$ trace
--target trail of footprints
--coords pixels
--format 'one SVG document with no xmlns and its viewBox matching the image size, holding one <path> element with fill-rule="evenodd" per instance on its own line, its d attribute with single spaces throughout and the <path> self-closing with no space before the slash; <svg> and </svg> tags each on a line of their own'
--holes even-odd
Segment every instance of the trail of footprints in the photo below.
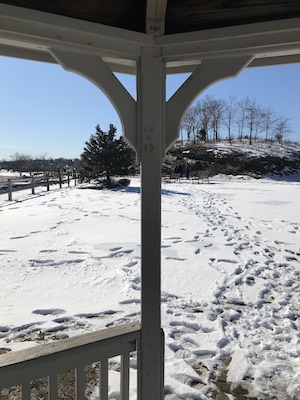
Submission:
<svg viewBox="0 0 300 400">
<path fill-rule="evenodd" d="M 268 313 L 275 315 L 286 308 L 286 318 L 289 322 L 286 328 L 276 327 L 279 342 L 281 335 L 291 335 L 291 331 L 299 329 L 297 321 L 300 316 L 297 291 L 292 296 L 285 293 L 285 286 L 299 287 L 300 272 L 296 268 L 300 260 L 300 254 L 288 249 L 285 243 L 279 241 L 269 242 L 262 238 L 261 232 L 254 229 L 251 221 L 246 221 L 242 229 L 234 225 L 235 219 L 238 226 L 243 218 L 228 205 L 227 214 L 221 213 L 218 207 L 224 208 L 224 203 L 221 197 L 203 192 L 203 207 L 199 206 L 192 198 L 181 200 L 187 209 L 205 222 L 207 228 L 202 232 L 193 233 L 187 240 L 178 235 L 164 238 L 161 249 L 171 249 L 182 242 L 200 245 L 193 248 L 194 254 L 201 256 L 202 250 L 213 246 L 213 239 L 217 232 L 221 232 L 226 246 L 230 246 L 237 260 L 210 257 L 210 266 L 219 270 L 223 267 L 224 275 L 228 274 L 225 281 L 219 284 L 214 294 L 216 300 L 211 304 L 181 299 L 169 293 L 162 293 L 162 309 L 171 318 L 167 333 L 173 341 L 169 346 L 178 358 L 189 360 L 190 356 L 195 356 L 200 360 L 209 360 L 217 356 L 216 350 L 202 349 L 200 339 L 196 339 L 198 333 L 210 335 L 214 329 L 211 324 L 219 320 L 224 334 L 217 343 L 217 348 L 224 353 L 231 341 L 240 340 L 237 325 L 242 324 L 248 331 L 250 336 L 257 336 L 256 340 L 258 348 L 263 341 L 264 332 L 274 332 L 274 327 L 269 324 Z M 67 317 L 64 309 L 37 309 L 32 311 L 32 315 L 51 315 L 53 324 L 45 330 L 41 329 L 41 322 L 34 322 L 18 327 L 0 326 L 0 338 L 5 338 L 8 348 L 11 341 L 35 340 L 35 341 L 58 340 L 68 337 L 70 331 L 81 329 L 87 331 L 93 327 L 93 321 L 100 319 L 107 321 L 104 326 L 116 325 L 139 318 L 139 311 L 128 311 L 127 306 L 139 306 L 141 285 L 138 266 L 139 260 L 130 255 L 134 250 L 117 247 L 109 249 L 107 258 L 124 257 L 123 271 L 127 282 L 135 295 L 119 303 L 118 308 L 94 313 L 85 313 Z M 245 312 L 246 306 L 242 289 L 245 285 L 249 287 L 256 285 L 258 281 L 264 282 L 258 300 L 250 306 L 250 312 L 258 316 L 256 326 L 250 322 Z M 300 233 L 299 224 L 293 222 L 290 227 L 290 233 L 298 235 Z M 83 256 L 74 261 L 81 263 L 88 254 L 84 252 L 69 251 L 70 254 Z M 229 275 L 223 266 L 226 262 L 234 264 L 234 272 Z M 185 261 L 182 257 L 167 257 L 179 261 Z M 0 253 L 4 254 L 14 250 L 1 249 Z M 45 250 L 40 251 L 49 254 L 57 250 Z M 266 226 L 270 226 L 270 221 L 265 221 Z M 274 258 L 280 254 L 280 261 Z M 39 260 L 33 260 L 37 265 Z"/>
<path fill-rule="evenodd" d="M 300 253 L 289 249 L 287 243 L 276 241 L 268 241 L 259 230 L 255 230 L 251 221 L 246 221 L 241 228 L 233 225 L 235 219 L 239 226 L 242 219 L 231 207 L 227 208 L 228 214 L 219 212 L 218 205 L 224 205 L 222 198 L 203 193 L 204 205 L 195 213 L 208 227 L 201 237 L 212 239 L 212 244 L 206 243 L 206 247 L 213 246 L 213 239 L 217 230 L 222 233 L 225 240 L 225 245 L 230 246 L 238 261 L 210 257 L 210 267 L 220 270 L 220 264 L 226 262 L 235 263 L 236 267 L 231 275 L 225 268 L 226 280 L 219 285 L 215 292 L 215 301 L 211 304 L 195 304 L 188 306 L 181 304 L 175 305 L 173 299 L 167 303 L 167 314 L 172 315 L 171 328 L 169 335 L 175 342 L 169 345 L 177 357 L 189 360 L 192 355 L 196 355 L 199 360 L 207 360 L 216 356 L 216 352 L 201 348 L 201 344 L 197 339 L 197 333 L 210 334 L 213 330 L 210 326 L 209 321 L 219 321 L 223 330 L 223 336 L 216 345 L 220 351 L 230 354 L 230 343 L 240 340 L 238 325 L 241 324 L 248 332 L 250 346 L 256 346 L 260 350 L 264 350 L 264 344 L 270 332 L 275 335 L 278 342 L 278 352 L 282 351 L 280 344 L 282 339 L 292 341 L 294 336 L 299 338 L 300 320 L 299 303 L 300 273 L 299 269 Z M 243 286 L 251 287 L 259 283 L 261 287 L 257 300 L 250 304 L 243 297 Z M 291 223 L 289 233 L 300 235 L 299 223 Z M 184 205 L 193 212 L 199 206 L 189 198 Z M 284 291 L 286 287 L 293 287 L 293 291 L 288 294 Z M 272 229 L 271 221 L 266 221 L 267 229 Z M 287 350 L 289 356 L 293 358 L 293 350 Z M 201 245 L 194 254 L 201 254 Z M 174 239 L 173 244 L 181 238 L 167 238 L 170 240 Z M 198 234 L 191 241 L 200 239 Z M 249 311 L 251 315 L 250 320 L 255 322 L 249 322 Z M 286 320 L 282 323 L 282 314 Z M 277 317 L 279 323 L 274 325 Z M 275 318 L 270 320 L 270 314 Z M 191 324 L 186 320 L 191 319 Z"/>
<path fill-rule="evenodd" d="M 120 246 L 116 247 L 110 247 L 105 251 L 101 247 L 102 257 L 91 257 L 95 260 L 110 259 L 117 257 L 124 258 L 124 264 L 122 268 L 125 279 L 128 283 L 132 291 L 136 293 L 136 297 L 131 298 L 120 301 L 116 309 L 101 310 L 101 304 L 99 305 L 100 311 L 92 313 L 83 313 L 71 316 L 63 309 L 52 308 L 46 309 L 38 309 L 32 310 L 32 320 L 30 323 L 18 326 L 0 326 L 0 338 L 4 344 L 6 350 L 9 350 L 9 344 L 14 342 L 33 341 L 39 342 L 53 340 L 59 340 L 67 338 L 76 331 L 80 330 L 83 332 L 96 329 L 94 327 L 99 320 L 103 320 L 102 325 L 107 327 L 131 321 L 134 319 L 139 319 L 139 313 L 129 311 L 131 305 L 135 306 L 140 304 L 140 294 L 139 257 L 132 255 L 135 249 Z M 91 255 L 88 252 L 76 250 L 71 250 L 67 252 L 72 256 L 77 255 L 84 256 L 81 258 L 73 258 L 60 261 L 53 259 L 36 259 L 28 260 L 30 265 L 38 268 L 49 267 L 58 267 L 61 265 L 74 265 L 85 262 Z M 47 318 L 46 328 L 43 322 L 35 320 L 34 316 L 38 315 L 52 318 Z M 54 249 L 44 249 L 39 252 L 46 255 L 58 252 Z M 0 251 L 7 254 L 13 250 L 3 250 Z M 12 290 L 18 290 L 17 286 Z M 25 271 L 24 276 L 29 273 Z"/>
</svg>

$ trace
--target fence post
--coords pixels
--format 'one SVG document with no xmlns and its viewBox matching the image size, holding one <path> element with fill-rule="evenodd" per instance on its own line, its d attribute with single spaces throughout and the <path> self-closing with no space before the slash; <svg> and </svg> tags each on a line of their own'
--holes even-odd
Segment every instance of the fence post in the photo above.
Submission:
<svg viewBox="0 0 300 400">
<path fill-rule="evenodd" d="M 76 177 L 77 179 L 76 171 L 73 175 L 74 179 L 74 186 L 78 185 L 77 184 Z"/>
<path fill-rule="evenodd" d="M 34 179 L 34 175 L 32 175 L 31 178 L 32 192 L 33 196 L 35 194 L 35 190 Z"/>
<path fill-rule="evenodd" d="M 68 170 L 67 177 L 68 187 L 70 187 L 70 173 Z"/>
<path fill-rule="evenodd" d="M 62 188 L 62 178 L 60 170 L 58 174 L 59 176 L 59 187 Z"/>
<path fill-rule="evenodd" d="M 8 180 L 8 200 L 11 201 L 12 201 L 12 181 L 10 177 Z"/>
<path fill-rule="evenodd" d="M 47 191 L 50 191 L 49 177 L 49 173 L 46 174 L 46 179 Z"/>
</svg>

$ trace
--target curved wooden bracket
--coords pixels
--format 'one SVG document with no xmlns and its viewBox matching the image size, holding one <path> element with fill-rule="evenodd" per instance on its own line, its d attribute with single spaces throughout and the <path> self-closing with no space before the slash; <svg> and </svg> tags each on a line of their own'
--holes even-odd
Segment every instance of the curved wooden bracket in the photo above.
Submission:
<svg viewBox="0 0 300 400">
<path fill-rule="evenodd" d="M 166 117 L 166 134 L 165 151 L 178 139 L 180 124 L 185 112 L 190 104 L 198 96 L 207 88 L 218 81 L 224 79 L 234 77 L 240 73 L 252 61 L 253 57 L 245 56 L 240 57 L 219 59 L 217 60 L 204 60 L 183 84 L 167 102 Z"/>
<path fill-rule="evenodd" d="M 81 53 L 55 49 L 48 50 L 55 59 L 65 70 L 74 72 L 84 77 L 89 80 L 102 90 L 109 99 L 115 108 L 120 118 L 124 137 L 136 151 L 137 147 L 136 120 L 136 102 L 112 72 L 102 59 L 98 56 L 85 53 Z"/>
</svg>

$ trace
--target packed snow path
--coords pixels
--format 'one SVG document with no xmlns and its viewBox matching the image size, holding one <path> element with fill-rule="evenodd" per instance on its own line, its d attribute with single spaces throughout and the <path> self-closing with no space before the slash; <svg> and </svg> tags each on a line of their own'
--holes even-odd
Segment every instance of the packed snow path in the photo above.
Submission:
<svg viewBox="0 0 300 400">
<path fill-rule="evenodd" d="M 300 227 L 300 184 L 295 182 L 274 182 L 269 180 L 233 179 L 219 177 L 208 184 L 196 184 L 186 181 L 162 184 L 162 321 L 166 339 L 166 400 L 214 398 L 219 389 L 218 378 L 225 374 L 227 386 L 234 392 L 235 387 L 254 397 L 270 399 L 295 399 L 300 397 L 299 371 L 299 321 Z M 1 224 L 1 282 L 0 347 L 15 349 L 49 340 L 55 340 L 97 329 L 138 319 L 140 311 L 140 207 L 139 180 L 135 177 L 128 188 L 117 191 L 102 191 L 74 188 L 44 194 L 13 203 L 1 202 L 0 212 Z"/>
<path fill-rule="evenodd" d="M 294 202 L 299 201 L 299 187 L 281 183 L 281 191 L 277 192 L 276 185 L 264 180 L 259 187 L 251 182 L 239 182 L 193 187 L 188 197 L 182 196 L 181 204 L 185 207 L 185 245 L 177 259 L 198 267 L 197 271 L 189 270 L 184 264 L 178 283 L 185 282 L 180 288 L 176 288 L 176 294 L 184 288 L 186 293 L 182 293 L 186 299 L 189 291 L 195 303 L 184 308 L 184 320 L 180 323 L 183 313 L 175 312 L 176 319 L 170 320 L 169 325 L 177 328 L 169 335 L 178 343 L 169 345 L 178 356 L 184 358 L 189 364 L 194 365 L 195 357 L 202 358 L 201 364 L 210 371 L 217 367 L 221 369 L 231 360 L 226 378 L 237 385 L 239 381 L 243 381 L 243 385 L 253 396 L 281 398 L 299 398 L 300 389 L 297 372 L 299 357 L 299 322 L 300 224 L 299 209 Z M 190 274 L 189 281 L 196 291 L 192 292 L 186 282 L 185 274 Z M 197 290 L 192 282 L 198 282 L 199 286 L 197 296 L 193 296 Z M 183 237 L 177 237 L 173 242 L 179 242 Z M 192 231 L 194 235 L 192 240 L 189 236 Z M 191 323 L 185 322 L 188 317 Z M 199 257 L 197 262 L 194 255 Z"/>
</svg>

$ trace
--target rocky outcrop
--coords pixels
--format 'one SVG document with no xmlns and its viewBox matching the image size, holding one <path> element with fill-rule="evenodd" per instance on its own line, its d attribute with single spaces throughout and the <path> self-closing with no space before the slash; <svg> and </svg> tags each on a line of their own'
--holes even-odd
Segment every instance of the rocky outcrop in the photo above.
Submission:
<svg viewBox="0 0 300 400">
<path fill-rule="evenodd" d="M 261 145 L 254 150 L 247 148 L 241 143 L 237 143 L 233 146 L 226 143 L 218 146 L 215 144 L 187 144 L 183 145 L 179 144 L 171 148 L 166 157 L 163 164 L 163 172 L 169 172 L 174 171 L 176 165 L 184 165 L 188 162 L 191 168 L 191 176 L 198 173 L 205 171 L 211 176 L 219 174 L 236 175 L 249 175 L 258 178 L 266 175 L 281 176 L 295 176 L 300 175 L 300 145 L 296 143 L 293 150 L 290 145 L 287 149 L 282 144 L 278 152 L 278 146 L 271 147 L 266 145 Z"/>
</svg>

